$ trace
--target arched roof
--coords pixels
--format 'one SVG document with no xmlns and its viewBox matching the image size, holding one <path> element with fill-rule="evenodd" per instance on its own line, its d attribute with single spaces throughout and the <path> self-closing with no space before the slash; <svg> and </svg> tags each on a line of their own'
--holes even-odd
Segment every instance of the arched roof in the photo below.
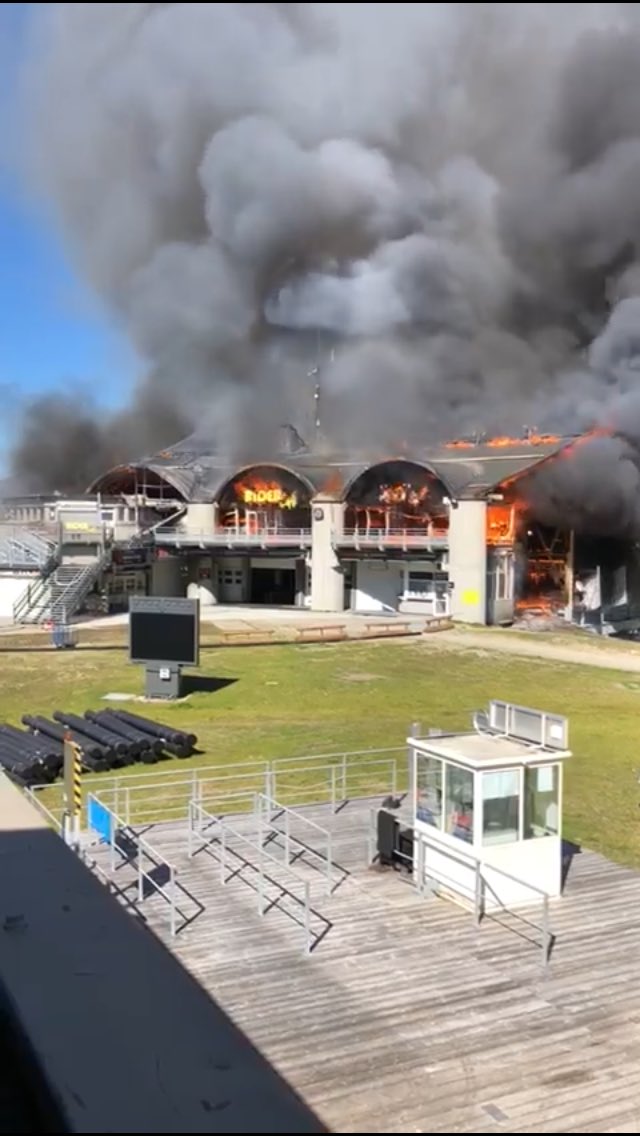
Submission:
<svg viewBox="0 0 640 1136">
<path fill-rule="evenodd" d="M 422 469 L 437 479 L 450 499 L 482 497 L 505 480 L 518 476 L 573 443 L 575 439 L 514 440 L 507 445 L 458 443 L 429 447 L 417 447 L 401 454 L 383 455 L 359 451 L 337 453 L 303 450 L 295 453 L 273 452 L 269 455 L 262 454 L 255 460 L 238 462 L 220 454 L 213 453 L 205 441 L 194 435 L 171 448 L 128 465 L 117 466 L 94 481 L 88 492 L 104 492 L 107 485 L 118 477 L 149 471 L 175 490 L 180 499 L 195 503 L 213 502 L 228 483 L 246 471 L 262 467 L 279 468 L 302 481 L 312 494 L 323 493 L 342 501 L 358 478 L 368 471 L 389 463 L 405 463 Z"/>
<path fill-rule="evenodd" d="M 342 496 L 345 501 L 357 481 L 364 475 L 372 471 L 388 465 L 399 465 L 412 466 L 425 472 L 440 482 L 447 496 L 453 496 L 447 481 L 433 465 L 418 458 L 405 456 L 399 457 L 387 458 L 368 464 L 363 464 L 360 470 L 355 472 L 343 487 Z"/>
<path fill-rule="evenodd" d="M 299 469 L 294 468 L 292 464 L 285 464 L 279 461 L 266 461 L 257 463 L 253 462 L 240 466 L 223 482 L 218 487 L 215 497 L 219 498 L 224 490 L 237 479 L 256 470 L 277 470 L 287 474 L 305 486 L 311 497 L 317 490 L 317 486 Z"/>
</svg>

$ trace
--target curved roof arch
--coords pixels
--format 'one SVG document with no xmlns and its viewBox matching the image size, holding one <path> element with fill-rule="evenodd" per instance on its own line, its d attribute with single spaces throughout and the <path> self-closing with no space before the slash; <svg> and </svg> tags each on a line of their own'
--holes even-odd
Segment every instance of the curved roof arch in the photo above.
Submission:
<svg viewBox="0 0 640 1136">
<path fill-rule="evenodd" d="M 318 489 L 302 471 L 279 461 L 268 461 L 266 462 L 254 462 L 243 465 L 236 470 L 222 482 L 218 486 L 216 490 L 214 500 L 218 500 L 226 488 L 235 480 L 253 471 L 268 470 L 275 470 L 283 472 L 305 486 L 311 498 Z"/>
<path fill-rule="evenodd" d="M 383 459 L 364 465 L 346 482 L 342 491 L 342 500 L 346 502 L 352 489 L 360 478 L 376 469 L 391 465 L 397 466 L 401 465 L 416 468 L 428 474 L 441 484 L 444 490 L 445 495 L 453 499 L 455 495 L 448 482 L 435 465 L 417 458 L 410 458 L 403 456 Z"/>
<path fill-rule="evenodd" d="M 108 493 L 123 494 L 122 484 L 127 478 L 134 479 L 150 473 L 159 485 L 163 484 L 175 491 L 183 500 L 188 500 L 193 486 L 193 479 L 189 471 L 174 467 L 163 468 L 144 464 L 114 466 L 105 473 L 96 478 L 88 488 L 87 493 Z"/>
</svg>

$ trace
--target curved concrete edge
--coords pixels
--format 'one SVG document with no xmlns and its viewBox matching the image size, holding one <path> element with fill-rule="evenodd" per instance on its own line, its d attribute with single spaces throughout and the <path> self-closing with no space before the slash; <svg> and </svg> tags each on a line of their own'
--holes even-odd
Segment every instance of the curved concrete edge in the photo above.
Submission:
<svg viewBox="0 0 640 1136">
<path fill-rule="evenodd" d="M 8 992 L 16 1016 L 54 1099 L 59 1102 L 69 1132 L 324 1132 L 324 1127 L 219 1007 L 151 933 L 124 910 L 11 783 L 0 776 L 0 983 Z"/>
</svg>

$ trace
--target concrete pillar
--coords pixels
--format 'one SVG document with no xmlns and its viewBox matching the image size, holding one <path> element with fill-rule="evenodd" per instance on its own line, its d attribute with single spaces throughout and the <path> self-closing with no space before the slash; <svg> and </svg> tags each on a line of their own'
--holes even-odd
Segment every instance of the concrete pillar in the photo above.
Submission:
<svg viewBox="0 0 640 1136">
<path fill-rule="evenodd" d="M 341 533 L 343 528 L 344 504 L 327 497 L 318 496 L 311 501 L 312 531 L 311 596 L 311 609 L 320 612 L 342 612 L 344 608 L 344 574 L 338 557 L 333 546 L 332 536 L 336 533 Z"/>
<path fill-rule="evenodd" d="M 453 586 L 451 594 L 451 615 L 453 619 L 468 623 L 487 624 L 487 558 L 486 535 L 486 504 L 483 500 L 459 501 L 456 508 L 450 507 L 449 526 L 449 579 Z"/>
<path fill-rule="evenodd" d="M 180 522 L 183 529 L 188 532 L 194 535 L 205 534 L 213 534 L 215 509 L 213 503 L 197 503 L 188 505 L 186 512 Z"/>
</svg>

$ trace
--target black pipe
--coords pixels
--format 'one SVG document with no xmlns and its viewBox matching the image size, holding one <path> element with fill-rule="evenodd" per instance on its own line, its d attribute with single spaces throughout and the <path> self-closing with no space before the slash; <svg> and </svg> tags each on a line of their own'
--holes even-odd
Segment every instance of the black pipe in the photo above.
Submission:
<svg viewBox="0 0 640 1136">
<path fill-rule="evenodd" d="M 140 738 L 131 731 L 124 732 L 119 719 L 110 719 L 107 711 L 97 711 L 86 710 L 84 716 L 86 721 L 108 731 L 125 743 L 134 757 L 138 758 L 143 749 L 147 746 L 147 741 Z"/>
<path fill-rule="evenodd" d="M 0 729 L 0 741 L 7 749 L 28 755 L 32 759 L 41 761 L 48 774 L 51 774 L 50 780 L 54 780 L 61 770 L 63 763 L 62 749 L 57 749 L 54 742 L 49 739 L 43 738 L 38 739 L 32 734 L 4 724 Z"/>
<path fill-rule="evenodd" d="M 129 757 L 130 748 L 123 739 L 99 726 L 71 713 L 67 713 L 56 710 L 52 715 L 54 720 L 62 725 L 76 730 L 104 747 L 112 749 L 122 757 Z"/>
<path fill-rule="evenodd" d="M 155 722 L 123 710 L 113 710 L 115 715 L 133 726 L 155 736 L 180 746 L 188 745 L 192 748 L 197 744 L 197 736 L 183 731 L 177 730 L 170 726 Z"/>
<path fill-rule="evenodd" d="M 0 765 L 11 775 L 25 785 L 35 785 L 47 780 L 47 772 L 37 759 L 25 759 L 25 754 L 21 755 L 0 744 Z"/>
<path fill-rule="evenodd" d="M 149 749 L 159 757 L 163 753 L 164 746 L 161 740 L 133 727 L 122 721 L 112 711 L 104 710 L 92 714 L 91 719 L 123 736 L 139 743 L 143 749 Z"/>
<path fill-rule="evenodd" d="M 114 755 L 112 751 L 105 752 L 96 743 L 74 731 L 70 731 L 53 722 L 39 716 L 23 715 L 21 719 L 23 723 L 36 732 L 64 743 L 65 737 L 68 733 L 72 739 L 81 749 L 81 762 L 84 766 L 92 771 L 99 772 L 111 768 Z"/>
</svg>

